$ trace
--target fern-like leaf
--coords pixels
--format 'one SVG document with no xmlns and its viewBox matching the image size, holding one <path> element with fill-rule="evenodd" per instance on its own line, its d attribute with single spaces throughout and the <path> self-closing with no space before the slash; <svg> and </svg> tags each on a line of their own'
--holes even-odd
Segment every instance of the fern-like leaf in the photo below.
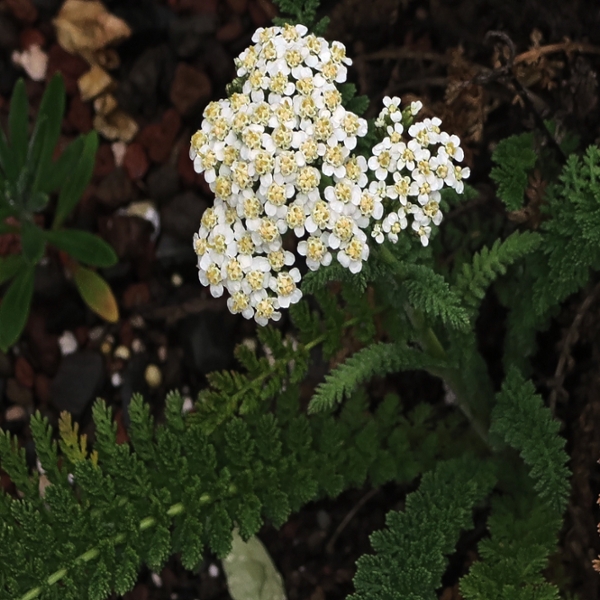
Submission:
<svg viewBox="0 0 600 600">
<path fill-rule="evenodd" d="M 535 393 L 535 389 L 531 381 L 526 381 L 516 369 L 512 368 L 508 373 L 501 391 L 497 396 L 497 403 L 492 413 L 492 421 L 490 432 L 501 435 L 510 446 L 519 451 L 524 461 L 530 468 L 530 475 L 535 482 L 535 488 L 541 498 L 548 502 L 551 507 L 561 514 L 565 509 L 570 489 L 568 478 L 570 474 L 565 464 L 569 458 L 564 449 L 565 441 L 558 433 L 560 425 L 552 416 L 550 410 L 544 405 L 541 397 Z"/>
<path fill-rule="evenodd" d="M 437 600 L 436 590 L 441 584 L 441 579 L 447 564 L 446 555 L 452 552 L 462 530 L 472 525 L 472 510 L 487 496 L 496 481 L 490 465 L 474 459 L 464 458 L 440 463 L 434 471 L 424 475 L 418 490 L 407 497 L 405 512 L 389 512 L 386 518 L 387 528 L 371 534 L 371 542 L 377 554 L 362 556 L 357 563 L 357 571 L 354 581 L 356 593 L 347 600 Z"/>
<path fill-rule="evenodd" d="M 491 514 L 488 520 L 490 537 L 483 540 L 478 548 L 481 559 L 472 566 L 469 573 L 460 581 L 460 591 L 465 600 L 559 600 L 558 588 L 545 581 L 540 571 L 547 567 L 548 555 L 555 550 L 558 532 L 562 521 L 559 515 L 547 505 L 526 496 L 516 500 L 509 495 L 493 500 Z"/>
<path fill-rule="evenodd" d="M 516 231 L 503 241 L 497 240 L 491 248 L 484 247 L 480 252 L 474 255 L 472 264 L 463 264 L 462 271 L 457 277 L 454 288 L 474 315 L 485 294 L 488 287 L 499 275 L 503 275 L 509 266 L 536 249 L 540 244 L 542 239 L 540 235 L 530 232 L 521 232 Z"/>
<path fill-rule="evenodd" d="M 409 348 L 403 344 L 389 343 L 391 344 L 377 343 L 360 350 L 325 377 L 325 381 L 318 386 L 309 406 L 309 413 L 321 412 L 330 410 L 346 396 L 350 395 L 361 384 L 376 376 L 382 376 L 403 370 L 443 368 L 447 365 L 441 361 L 433 359 L 422 352 Z"/>
<path fill-rule="evenodd" d="M 492 155 L 492 159 L 497 165 L 490 172 L 490 178 L 498 184 L 498 195 L 510 211 L 519 210 L 523 205 L 524 195 L 528 181 L 528 171 L 533 168 L 537 160 L 537 156 L 533 149 L 533 133 L 525 133 L 518 135 L 511 136 L 499 142 Z"/>
</svg>

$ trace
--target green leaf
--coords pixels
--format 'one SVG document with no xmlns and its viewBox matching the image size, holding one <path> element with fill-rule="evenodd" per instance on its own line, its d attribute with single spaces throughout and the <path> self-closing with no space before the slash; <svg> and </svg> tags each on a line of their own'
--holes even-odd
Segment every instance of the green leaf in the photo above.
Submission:
<svg viewBox="0 0 600 600">
<path fill-rule="evenodd" d="M 518 135 L 513 135 L 499 142 L 492 155 L 492 159 L 497 165 L 490 172 L 490 178 L 498 184 L 498 195 L 510 212 L 522 208 L 528 181 L 528 173 L 535 165 L 537 156 L 533 149 L 533 133 L 525 133 Z"/>
<path fill-rule="evenodd" d="M 18 174 L 24 166 L 27 153 L 28 141 L 28 120 L 29 104 L 24 81 L 22 78 L 17 81 L 11 98 L 8 123 L 9 128 L 10 150 L 15 160 L 15 167 Z"/>
<path fill-rule="evenodd" d="M 7 179 L 16 180 L 16 170 L 13 157 L 9 148 L 6 136 L 3 130 L 0 128 L 0 169 L 4 174 Z"/>
<path fill-rule="evenodd" d="M 0 285 L 12 278 L 24 265 L 23 257 L 19 255 L 10 255 L 5 257 L 0 257 Z"/>
<path fill-rule="evenodd" d="M 107 282 L 99 275 L 95 272 L 79 265 L 78 264 L 73 273 L 75 283 L 82 298 L 91 309 L 104 319 L 110 322 L 117 322 L 119 318 L 118 306 L 111 289 Z"/>
<path fill-rule="evenodd" d="M 84 139 L 82 153 L 72 174 L 62 188 L 59 197 L 53 225 L 53 229 L 59 228 L 67 216 L 72 212 L 88 184 L 93 173 L 95 162 L 95 157 L 98 146 L 98 134 L 94 131 L 86 135 Z"/>
<path fill-rule="evenodd" d="M 35 186 L 37 190 L 49 193 L 56 191 L 63 183 L 71 173 L 75 164 L 83 151 L 84 141 L 83 136 L 79 136 L 65 148 L 59 157 L 54 163 L 50 163 L 48 169 L 42 178 L 38 181 Z"/>
<path fill-rule="evenodd" d="M 37 164 L 36 178 L 34 185 L 34 190 L 36 190 L 41 180 L 46 178 L 50 169 L 54 149 L 59 139 L 65 106 L 65 89 L 63 79 L 61 74 L 57 73 L 52 78 L 45 91 L 40 104 L 36 126 L 43 121 L 47 124 L 44 138 L 40 140 L 40 151 Z"/>
<path fill-rule="evenodd" d="M 236 531 L 234 531 L 231 553 L 223 560 L 223 568 L 226 576 L 229 592 L 233 600 L 285 600 L 286 597 L 282 578 L 265 548 L 258 538 L 252 537 L 245 543 Z"/>
<path fill-rule="evenodd" d="M 45 236 L 43 230 L 32 223 L 28 221 L 24 221 L 21 230 L 21 240 L 23 255 L 29 264 L 36 265 L 44 254 L 45 248 Z"/>
<path fill-rule="evenodd" d="M 118 259 L 116 254 L 111 246 L 97 235 L 85 231 L 77 230 L 46 231 L 46 238 L 49 243 L 66 252 L 72 257 L 82 262 L 91 266 L 102 267 L 108 267 L 114 265 Z"/>
<path fill-rule="evenodd" d="M 15 278 L 9 287 L 0 304 L 0 348 L 3 352 L 7 351 L 10 346 L 15 343 L 22 332 L 26 322 L 33 294 L 34 274 L 34 266 L 28 266 L 21 271 Z"/>
</svg>

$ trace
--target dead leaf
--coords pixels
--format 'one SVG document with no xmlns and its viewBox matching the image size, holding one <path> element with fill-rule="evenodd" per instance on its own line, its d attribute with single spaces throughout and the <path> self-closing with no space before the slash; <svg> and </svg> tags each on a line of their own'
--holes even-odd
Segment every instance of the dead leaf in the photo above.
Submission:
<svg viewBox="0 0 600 600">
<path fill-rule="evenodd" d="M 108 90 L 113 86 L 113 80 L 109 74 L 102 68 L 94 63 L 88 72 L 81 76 L 78 80 L 78 86 L 82 100 L 87 101 L 95 98 Z"/>
<path fill-rule="evenodd" d="M 94 118 L 94 128 L 102 135 L 110 140 L 120 140 L 127 143 L 131 142 L 137 133 L 139 128 L 135 120 L 121 109 L 118 108 L 107 115 L 97 114 Z"/>
<path fill-rule="evenodd" d="M 112 44 L 117 43 L 131 36 L 131 31 L 126 22 L 108 12 L 102 3 L 94 0 L 66 0 L 53 22 L 56 28 L 58 43 L 68 52 L 81 55 L 92 64 L 96 62 L 94 53 Z"/>
</svg>

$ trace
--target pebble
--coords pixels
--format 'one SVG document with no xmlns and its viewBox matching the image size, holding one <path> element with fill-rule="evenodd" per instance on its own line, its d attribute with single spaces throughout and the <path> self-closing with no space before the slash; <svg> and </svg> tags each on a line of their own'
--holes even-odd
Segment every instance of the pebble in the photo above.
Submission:
<svg viewBox="0 0 600 600">
<path fill-rule="evenodd" d="M 141 353 L 145 351 L 145 347 L 143 343 L 139 338 L 135 338 L 132 342 L 131 347 L 132 351 L 137 354 Z"/>
<path fill-rule="evenodd" d="M 8 400 L 14 404 L 21 406 L 27 409 L 33 409 L 33 393 L 29 388 L 22 386 L 15 378 L 9 378 L 6 385 L 6 396 Z"/>
<path fill-rule="evenodd" d="M 127 150 L 127 146 L 124 142 L 118 141 L 111 144 L 111 149 L 113 153 L 114 160 L 117 167 L 122 167 L 124 158 Z"/>
<path fill-rule="evenodd" d="M 172 286 L 176 288 L 180 287 L 183 283 L 183 277 L 178 273 L 173 273 L 171 277 L 171 282 Z"/>
<path fill-rule="evenodd" d="M 155 123 L 151 123 L 143 128 L 138 136 L 138 140 L 145 148 L 151 161 L 158 163 L 164 163 L 170 158 L 174 143 L 181 125 L 181 118 L 178 112 L 173 108 L 169 108 L 162 115 L 160 122 Z"/>
<path fill-rule="evenodd" d="M 150 196 L 158 202 L 162 202 L 171 198 L 180 190 L 179 181 L 179 177 L 177 171 L 173 165 L 167 163 L 160 166 L 150 173 L 146 180 L 147 189 Z"/>
<path fill-rule="evenodd" d="M 115 349 L 114 353 L 114 357 L 118 359 L 125 360 L 125 361 L 130 359 L 131 353 L 129 349 L 125 346 L 124 345 L 120 345 Z"/>
<path fill-rule="evenodd" d="M 143 146 L 138 142 L 133 142 L 128 146 L 123 159 L 123 167 L 129 176 L 130 179 L 136 181 L 142 179 L 148 170 L 149 165 L 149 161 Z"/>
<path fill-rule="evenodd" d="M 34 373 L 33 369 L 30 364 L 23 356 L 18 356 L 15 362 L 15 377 L 18 382 L 23 386 L 29 388 L 33 388 L 34 378 Z"/>
<path fill-rule="evenodd" d="M 5 0 L 4 4 L 17 20 L 27 23 L 32 23 L 37 20 L 38 14 L 37 10 L 30 0 Z"/>
<path fill-rule="evenodd" d="M 56 409 L 69 411 L 75 418 L 79 418 L 101 389 L 104 378 L 104 366 L 102 357 L 99 353 L 91 351 L 78 351 L 63 357 L 57 373 L 50 386 L 50 402 Z"/>
<path fill-rule="evenodd" d="M 124 168 L 117 168 L 114 169 L 101 180 L 95 191 L 95 195 L 102 204 L 110 208 L 117 208 L 126 204 L 131 200 L 133 193 L 133 185 Z"/>
<path fill-rule="evenodd" d="M 122 300 L 123 308 L 130 309 L 145 305 L 149 302 L 151 297 L 149 288 L 147 282 L 140 282 L 138 283 L 133 283 L 128 286 L 123 294 Z"/>
<path fill-rule="evenodd" d="M 111 146 L 109 143 L 100 143 L 96 156 L 96 161 L 94 171 L 94 177 L 99 178 L 106 177 L 115 171 L 115 161 Z"/>
<path fill-rule="evenodd" d="M 27 50 L 30 46 L 36 45 L 40 48 L 44 48 L 46 41 L 45 36 L 37 29 L 31 28 L 27 28 L 22 31 L 19 36 L 20 47 L 24 50 Z"/>
<path fill-rule="evenodd" d="M 121 374 L 118 372 L 116 372 L 111 375 L 111 385 L 114 387 L 120 387 L 122 384 L 123 380 Z"/>
<path fill-rule="evenodd" d="M 201 218 L 208 205 L 206 201 L 193 191 L 187 191 L 176 196 L 167 204 L 161 208 L 161 222 L 164 231 L 178 238 L 191 244 L 194 233 L 197 232 Z"/>
<path fill-rule="evenodd" d="M 186 414 L 190 412 L 194 407 L 194 402 L 189 396 L 184 398 L 184 401 L 182 407 L 182 414 Z"/>
<path fill-rule="evenodd" d="M 162 374 L 160 370 L 157 366 L 153 364 L 149 364 L 146 368 L 144 373 L 144 377 L 147 384 L 152 389 L 159 387 L 162 382 Z"/>
<path fill-rule="evenodd" d="M 4 417 L 6 422 L 12 422 L 23 421 L 27 420 L 28 416 L 28 412 L 23 407 L 19 405 L 15 405 L 6 409 Z"/>
<path fill-rule="evenodd" d="M 209 565 L 208 572 L 211 578 L 216 578 L 219 576 L 220 572 L 219 568 L 216 564 L 212 563 Z"/>
<path fill-rule="evenodd" d="M 78 349 L 78 344 L 74 334 L 70 331 L 66 331 L 59 337 L 58 341 L 61 353 L 64 356 L 74 353 Z"/>
<path fill-rule="evenodd" d="M 206 103 L 210 98 L 212 94 L 212 86 L 209 77 L 203 72 L 185 63 L 179 63 L 176 69 L 170 92 L 170 100 L 182 116 L 188 116 L 197 109 L 202 103 Z"/>
<path fill-rule="evenodd" d="M 78 94 L 71 98 L 70 104 L 67 114 L 67 121 L 78 133 L 88 133 L 92 128 L 93 115 L 90 105 L 84 102 Z"/>
<path fill-rule="evenodd" d="M 200 53 L 203 48 L 209 45 L 210 36 L 217 30 L 218 19 L 216 14 L 199 14 L 191 16 L 179 17 L 173 20 L 169 27 L 169 36 L 170 42 L 176 53 L 179 57 L 186 58 L 190 58 L 195 56 Z"/>
<path fill-rule="evenodd" d="M 0 48 L 7 50 L 14 50 L 19 44 L 19 37 L 18 30 L 11 18 L 0 12 Z"/>
</svg>

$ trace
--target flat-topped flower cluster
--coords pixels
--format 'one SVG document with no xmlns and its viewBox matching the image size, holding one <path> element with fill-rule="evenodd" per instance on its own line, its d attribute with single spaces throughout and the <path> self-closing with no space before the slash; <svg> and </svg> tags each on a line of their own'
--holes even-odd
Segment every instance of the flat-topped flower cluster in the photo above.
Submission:
<svg viewBox="0 0 600 600">
<path fill-rule="evenodd" d="M 257 29 L 250 45 L 236 60 L 237 74 L 241 81 L 241 90 L 206 107 L 201 128 L 192 138 L 190 153 L 196 172 L 202 172 L 215 196 L 214 206 L 204 211 L 199 232 L 194 237 L 200 280 L 216 298 L 229 291 L 228 309 L 263 324 L 281 318 L 279 310 L 299 301 L 302 295 L 298 285 L 301 278 L 292 246 L 284 246 L 284 236 L 298 238 L 296 249 L 312 271 L 331 263 L 333 253 L 340 264 L 357 274 L 369 255 L 368 230 L 376 242 L 397 241 L 400 231 L 408 227 L 408 219 L 425 246 L 428 242 L 432 224 L 440 224 L 439 191 L 446 184 L 460 191 L 469 170 L 456 167 L 452 161 L 463 159 L 458 138 L 441 132 L 439 119 L 426 119 L 420 123 L 412 123 L 421 106 L 418 102 L 401 112 L 398 98 L 384 98 L 385 107 L 375 123 L 381 139 L 367 155 L 357 152 L 358 141 L 368 133 L 368 122 L 345 108 L 338 84 L 345 82 L 349 64 L 344 45 L 312 35 L 301 25 Z"/>
</svg>

